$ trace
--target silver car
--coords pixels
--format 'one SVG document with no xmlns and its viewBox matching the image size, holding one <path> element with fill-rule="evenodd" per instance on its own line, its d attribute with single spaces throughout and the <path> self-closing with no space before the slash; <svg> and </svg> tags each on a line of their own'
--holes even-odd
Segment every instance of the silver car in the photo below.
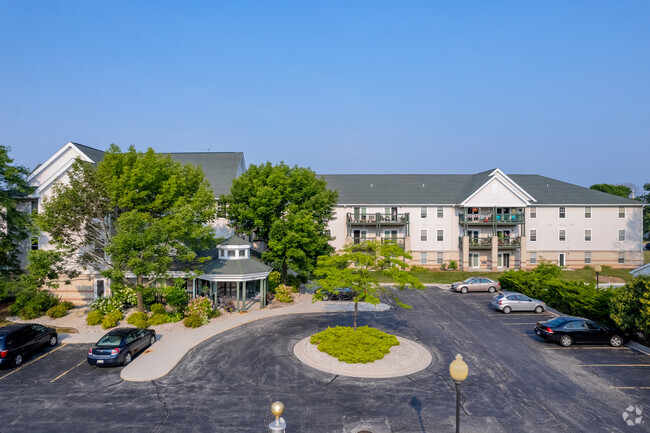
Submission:
<svg viewBox="0 0 650 433">
<path fill-rule="evenodd" d="M 546 308 L 546 304 L 540 300 L 534 299 L 522 294 L 514 292 L 503 292 L 493 297 L 491 305 L 497 310 L 501 311 L 506 314 L 510 313 L 512 311 L 533 311 L 536 313 L 540 313 L 544 312 Z"/>
<path fill-rule="evenodd" d="M 450 289 L 452 291 L 456 291 L 464 294 L 470 291 L 487 291 L 493 293 L 498 290 L 500 290 L 500 284 L 498 281 L 494 281 L 488 278 L 484 277 L 476 276 L 478 277 L 470 277 L 463 281 L 451 284 Z"/>
</svg>

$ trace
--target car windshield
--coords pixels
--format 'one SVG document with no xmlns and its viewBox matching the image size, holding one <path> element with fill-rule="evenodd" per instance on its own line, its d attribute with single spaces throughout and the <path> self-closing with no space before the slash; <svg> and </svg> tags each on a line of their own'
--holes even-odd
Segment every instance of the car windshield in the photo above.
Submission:
<svg viewBox="0 0 650 433">
<path fill-rule="evenodd" d="M 568 321 L 565 318 L 559 317 L 546 322 L 546 325 L 551 326 L 560 326 L 566 322 Z"/>
<path fill-rule="evenodd" d="M 119 335 L 105 335 L 98 341 L 97 346 L 106 347 L 115 347 L 119 346 L 123 338 L 123 336 Z"/>
</svg>

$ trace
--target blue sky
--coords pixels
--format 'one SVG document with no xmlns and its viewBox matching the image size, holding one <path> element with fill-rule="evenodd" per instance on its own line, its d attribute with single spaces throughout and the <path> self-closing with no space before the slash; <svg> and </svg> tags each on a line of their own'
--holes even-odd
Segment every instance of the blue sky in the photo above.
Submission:
<svg viewBox="0 0 650 433">
<path fill-rule="evenodd" d="M 596 183 L 632 183 L 640 186 L 650 180 L 650 1 L 441 2 L 315 1 L 22 1 L 0 0 L 0 144 L 11 146 L 15 162 L 33 168 L 70 140 L 105 150 L 110 143 L 160 151 L 243 151 L 248 163 L 277 162 L 307 166 L 319 173 L 474 173 L 497 167 L 510 174 L 535 173 L 586 186 Z"/>
</svg>

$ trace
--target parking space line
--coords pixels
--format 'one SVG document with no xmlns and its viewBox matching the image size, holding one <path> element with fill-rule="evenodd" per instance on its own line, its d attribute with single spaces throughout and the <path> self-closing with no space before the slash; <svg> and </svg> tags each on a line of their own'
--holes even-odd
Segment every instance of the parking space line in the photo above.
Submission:
<svg viewBox="0 0 650 433">
<path fill-rule="evenodd" d="M 584 367 L 650 367 L 650 364 L 579 364 L 579 366 Z"/>
<path fill-rule="evenodd" d="M 631 386 L 621 387 L 613 386 L 610 388 L 619 389 L 637 389 L 646 390 L 650 390 L 650 387 L 644 387 L 646 386 L 637 387 Z"/>
<path fill-rule="evenodd" d="M 65 375 L 69 372 L 86 362 L 86 360 L 84 360 L 80 362 L 80 363 L 66 371 L 49 382 L 52 383 Z"/>
<path fill-rule="evenodd" d="M 592 347 L 548 347 L 543 349 L 546 350 L 586 350 L 590 349 L 597 350 L 632 350 L 627 347 L 621 347 L 599 346 L 594 346 Z"/>
<path fill-rule="evenodd" d="M 63 344 L 57 348 L 50 351 L 31 361 L 17 368 L 9 373 L 6 374 L 0 377 L 0 381 L 1 380 L 12 374 L 13 374 L 25 367 L 54 352 L 66 346 L 68 344 L 66 343 Z"/>
</svg>

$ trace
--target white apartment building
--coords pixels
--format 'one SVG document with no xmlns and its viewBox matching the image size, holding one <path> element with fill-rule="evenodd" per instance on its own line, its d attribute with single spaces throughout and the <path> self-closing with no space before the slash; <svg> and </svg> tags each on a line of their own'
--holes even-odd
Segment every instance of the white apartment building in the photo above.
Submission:
<svg viewBox="0 0 650 433">
<path fill-rule="evenodd" d="M 437 269 L 454 259 L 462 270 L 497 270 L 534 268 L 542 259 L 574 270 L 589 265 L 633 268 L 643 264 L 642 219 L 643 206 L 640 202 L 608 194 L 538 175 L 507 175 L 498 169 L 472 175 L 323 175 L 330 189 L 338 190 L 339 202 L 335 209 L 335 217 L 329 226 L 333 245 L 337 250 L 347 244 L 369 239 L 392 239 L 412 253 L 411 265 Z"/>
</svg>

